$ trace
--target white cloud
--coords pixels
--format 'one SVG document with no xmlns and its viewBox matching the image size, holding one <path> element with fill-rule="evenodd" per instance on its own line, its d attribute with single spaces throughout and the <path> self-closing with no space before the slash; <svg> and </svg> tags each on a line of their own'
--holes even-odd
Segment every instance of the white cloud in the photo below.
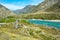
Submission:
<svg viewBox="0 0 60 40">
<path fill-rule="evenodd" d="M 30 0 L 33 2 L 30 4 L 35 5 L 37 5 L 45 0 Z"/>
<path fill-rule="evenodd" d="M 1 4 L 11 10 L 23 9 L 22 8 L 24 7 L 14 5 L 12 4 L 2 4 L 1 2 Z"/>
<path fill-rule="evenodd" d="M 8 4 L 6 3 L 4 4 L 4 3 L 0 3 L 1 4 L 3 5 L 9 9 L 11 10 L 17 10 L 17 9 L 21 9 L 24 8 L 26 5 L 36 5 L 39 4 L 40 2 L 42 2 L 41 0 L 30 0 L 32 2 L 28 3 L 28 0 L 27 0 L 27 2 L 20 2 L 20 1 L 14 3 L 14 2 L 12 4 L 9 3 Z M 13 4 L 18 4 L 18 6 Z M 22 4 L 20 5 L 20 4 Z M 22 5 L 22 6 L 21 6 Z"/>
</svg>

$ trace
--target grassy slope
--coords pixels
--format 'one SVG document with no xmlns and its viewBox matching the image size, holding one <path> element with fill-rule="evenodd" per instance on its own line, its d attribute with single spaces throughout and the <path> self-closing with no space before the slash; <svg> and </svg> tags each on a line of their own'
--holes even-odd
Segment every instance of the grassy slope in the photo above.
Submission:
<svg viewBox="0 0 60 40">
<path fill-rule="evenodd" d="M 35 25 L 31 24 L 24 20 L 19 22 L 21 23 L 19 24 L 26 25 L 24 26 L 20 26 L 20 27 L 16 29 L 12 24 L 2 25 L 2 27 L 0 27 L 0 40 L 57 40 L 58 38 L 57 39 L 56 35 L 60 35 L 60 33 L 57 29 L 53 28 L 46 28 L 45 26 L 39 25 Z"/>
<path fill-rule="evenodd" d="M 50 12 L 43 12 L 45 13 L 41 12 L 39 12 L 35 14 L 30 14 L 22 15 L 21 18 L 26 19 L 44 19 L 51 20 L 60 19 L 60 13 Z"/>
<path fill-rule="evenodd" d="M 59 19 L 60 21 L 60 3 L 56 3 L 56 4 L 52 6 L 42 10 L 40 10 L 37 12 L 28 14 L 22 15 L 22 17 L 20 18 L 31 19 L 46 19 L 50 20 Z M 41 7 L 39 6 L 37 7 L 36 8 L 37 11 L 38 7 Z M 33 9 L 33 11 L 34 11 L 34 10 Z"/>
</svg>

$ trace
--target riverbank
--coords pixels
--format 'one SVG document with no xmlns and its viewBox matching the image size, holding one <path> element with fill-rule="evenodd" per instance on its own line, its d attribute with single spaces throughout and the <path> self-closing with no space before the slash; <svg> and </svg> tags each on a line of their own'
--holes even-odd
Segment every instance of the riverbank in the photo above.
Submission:
<svg viewBox="0 0 60 40">
<path fill-rule="evenodd" d="M 35 19 L 33 20 L 28 20 L 29 22 L 34 24 L 45 25 L 53 27 L 60 28 L 60 20 L 45 20 Z"/>
<path fill-rule="evenodd" d="M 60 22 L 60 20 L 43 20 L 46 21 L 56 22 Z"/>
<path fill-rule="evenodd" d="M 47 20 L 37 19 L 31 19 L 34 20 L 46 21 L 56 22 L 60 22 L 60 20 Z"/>
</svg>

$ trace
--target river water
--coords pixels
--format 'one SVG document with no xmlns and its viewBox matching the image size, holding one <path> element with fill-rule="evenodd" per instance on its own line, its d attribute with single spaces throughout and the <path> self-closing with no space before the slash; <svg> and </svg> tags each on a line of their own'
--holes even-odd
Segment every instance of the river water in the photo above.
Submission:
<svg viewBox="0 0 60 40">
<path fill-rule="evenodd" d="M 50 26 L 53 27 L 60 28 L 60 22 L 54 22 L 50 21 L 38 20 L 33 20 L 32 19 L 28 20 L 30 23 L 42 25 L 46 25 L 50 27 Z"/>
</svg>

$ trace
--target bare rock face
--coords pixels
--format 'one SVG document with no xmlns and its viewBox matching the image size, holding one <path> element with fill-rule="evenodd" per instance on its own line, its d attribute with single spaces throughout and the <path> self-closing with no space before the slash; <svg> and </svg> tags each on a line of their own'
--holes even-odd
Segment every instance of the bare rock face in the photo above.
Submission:
<svg viewBox="0 0 60 40">
<path fill-rule="evenodd" d="M 46 9 L 49 9 L 50 7 L 53 7 L 53 8 L 56 9 L 56 8 L 54 8 L 53 6 L 55 5 L 56 6 L 58 7 L 59 6 L 60 9 L 60 3 L 59 2 L 60 2 L 60 0 L 46 0 L 39 4 L 38 7 L 37 7 L 39 10 L 46 10 Z M 58 8 L 57 9 L 58 9 Z"/>
<path fill-rule="evenodd" d="M 60 1 L 58 0 L 45 0 L 46 4 L 49 6 L 56 4 L 56 3 Z"/>
</svg>

